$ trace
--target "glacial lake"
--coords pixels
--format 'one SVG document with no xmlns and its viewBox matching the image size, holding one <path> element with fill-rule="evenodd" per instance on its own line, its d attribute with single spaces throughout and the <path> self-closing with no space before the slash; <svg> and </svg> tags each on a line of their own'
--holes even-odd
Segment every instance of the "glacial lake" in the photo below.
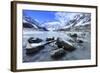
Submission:
<svg viewBox="0 0 100 73">
<path fill-rule="evenodd" d="M 69 60 L 79 60 L 90 59 L 91 57 L 91 45 L 90 41 L 91 43 L 90 36 L 91 35 L 90 32 L 66 32 L 62 31 L 64 32 L 48 31 L 50 32 L 44 31 L 32 31 L 24 30 L 23 33 L 23 39 L 22 37 L 23 41 L 23 46 L 22 44 L 23 50 L 23 62 L 34 62 L 49 61 L 54 61 Z M 77 49 L 75 51 L 71 52 L 66 52 L 66 54 L 62 57 L 61 58 L 56 60 L 56 59 L 51 58 L 50 53 L 53 49 L 54 47 L 49 46 L 51 45 L 47 45 L 43 48 L 45 49 L 40 50 L 38 53 L 31 55 L 27 55 L 26 52 L 25 48 L 27 44 L 27 40 L 31 37 L 38 38 L 45 40 L 47 39 L 45 38 L 51 37 L 55 37 L 55 39 L 58 37 L 62 38 L 66 40 L 70 40 L 69 39 L 73 40 L 74 39 L 69 36 L 70 33 L 76 33 L 80 36 L 78 37 L 84 39 L 84 42 L 82 44 L 76 43 L 74 43 Z M 85 33 L 85 36 L 81 35 L 84 33 Z"/>
</svg>

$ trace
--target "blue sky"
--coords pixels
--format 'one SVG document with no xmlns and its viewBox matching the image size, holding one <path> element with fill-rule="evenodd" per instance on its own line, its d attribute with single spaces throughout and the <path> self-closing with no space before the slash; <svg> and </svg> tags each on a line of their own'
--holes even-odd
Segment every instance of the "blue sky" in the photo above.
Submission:
<svg viewBox="0 0 100 73">
<path fill-rule="evenodd" d="M 43 24 L 51 23 L 49 24 L 56 22 L 60 24 L 61 26 L 65 26 L 69 21 L 70 20 L 71 20 L 77 15 L 81 15 L 82 14 L 83 16 L 83 13 L 76 12 L 68 12 L 54 11 L 46 11 L 32 10 L 23 10 L 23 16 L 27 16 L 30 17 L 35 20 L 42 25 Z M 84 13 L 85 14 L 89 14 L 90 16 L 90 13 Z"/>
<path fill-rule="evenodd" d="M 23 16 L 25 14 L 27 16 L 32 17 L 30 18 L 35 19 L 39 21 L 39 23 L 42 23 L 50 21 L 54 21 L 55 19 L 55 15 L 56 11 L 43 11 L 31 10 L 23 10 Z"/>
</svg>

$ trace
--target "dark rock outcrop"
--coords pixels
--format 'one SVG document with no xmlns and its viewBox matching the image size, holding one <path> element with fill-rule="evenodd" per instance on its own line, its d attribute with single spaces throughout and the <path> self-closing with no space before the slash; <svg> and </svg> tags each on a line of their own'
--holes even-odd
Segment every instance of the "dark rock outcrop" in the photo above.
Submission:
<svg viewBox="0 0 100 73">
<path fill-rule="evenodd" d="M 46 42 L 47 41 L 55 40 L 55 38 L 53 37 L 51 38 L 46 38 Z"/>
<path fill-rule="evenodd" d="M 69 42 L 60 38 L 57 38 L 57 42 L 56 43 L 59 48 L 62 48 L 67 51 L 74 51 L 76 48 L 73 46 L 74 45 Z"/>
<path fill-rule="evenodd" d="M 71 37 L 73 37 L 77 38 L 78 36 L 75 32 L 74 34 L 70 34 Z"/>
<path fill-rule="evenodd" d="M 84 41 L 80 39 L 76 41 L 78 42 L 76 43 L 83 43 Z"/>
<path fill-rule="evenodd" d="M 23 28 L 33 28 L 33 25 L 29 23 L 23 23 Z"/>
<path fill-rule="evenodd" d="M 59 49 L 54 50 L 50 52 L 51 57 L 55 59 L 58 59 L 65 55 L 66 52 L 65 51 L 63 48 L 59 48 Z"/>
<path fill-rule="evenodd" d="M 39 43 L 43 41 L 42 39 L 38 38 L 36 38 L 30 37 L 28 40 L 29 43 Z"/>
<path fill-rule="evenodd" d="M 37 53 L 45 47 L 43 46 L 39 46 L 34 48 L 30 47 L 31 48 L 26 48 L 26 54 L 31 55 L 32 54 L 36 54 Z"/>
</svg>

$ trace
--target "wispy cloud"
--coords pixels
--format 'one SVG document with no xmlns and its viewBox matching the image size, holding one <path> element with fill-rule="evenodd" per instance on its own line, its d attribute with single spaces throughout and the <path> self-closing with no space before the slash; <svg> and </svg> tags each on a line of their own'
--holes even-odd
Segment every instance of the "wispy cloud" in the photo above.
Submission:
<svg viewBox="0 0 100 73">
<path fill-rule="evenodd" d="M 74 13 L 64 12 L 57 12 L 53 15 L 55 16 L 54 20 L 55 19 L 54 21 L 50 21 L 43 23 L 43 27 L 44 25 L 47 29 L 48 27 L 48 30 L 51 30 L 63 28 L 69 21 L 75 17 L 78 13 Z"/>
<path fill-rule="evenodd" d="M 66 25 L 69 21 L 70 20 L 74 18 L 74 16 L 78 14 L 79 13 L 75 13 L 63 12 L 58 12 L 56 13 L 55 14 L 55 19 L 59 21 L 60 22 L 62 26 Z"/>
</svg>

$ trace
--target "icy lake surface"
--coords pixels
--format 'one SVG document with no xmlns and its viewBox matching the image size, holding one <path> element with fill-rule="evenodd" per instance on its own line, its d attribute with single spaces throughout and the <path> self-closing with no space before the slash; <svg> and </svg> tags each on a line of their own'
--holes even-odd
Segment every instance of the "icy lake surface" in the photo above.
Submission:
<svg viewBox="0 0 100 73">
<path fill-rule="evenodd" d="M 22 37 L 23 41 L 23 46 L 22 44 L 23 48 L 23 62 L 34 62 L 49 61 L 56 61 L 67 60 L 65 61 L 70 60 L 79 60 L 90 59 L 91 57 L 91 45 L 90 41 L 91 43 L 90 34 L 91 36 L 90 32 L 84 32 L 86 35 L 85 36 L 81 35 L 83 32 L 75 32 L 80 36 L 78 37 L 84 40 L 84 42 L 80 44 L 81 43 L 74 43 L 76 42 L 72 43 L 76 48 L 77 49 L 71 52 L 67 52 L 66 50 L 66 54 L 62 57 L 58 59 L 53 59 L 50 54 L 51 51 L 53 51 L 54 47 L 50 46 L 53 44 L 46 45 L 44 48 L 44 49 L 41 50 L 35 54 L 27 55 L 26 52 L 25 48 L 27 43 L 28 38 L 32 37 L 39 38 L 44 40 L 48 37 L 53 37 L 57 38 L 58 37 L 62 38 L 66 40 L 70 40 L 69 39 L 73 40 L 74 39 L 69 36 L 67 36 L 71 33 L 74 33 L 72 32 L 58 32 L 54 31 L 56 32 L 52 31 L 47 32 L 45 31 L 40 31 L 42 32 L 38 31 L 23 31 L 23 39 Z"/>
</svg>

